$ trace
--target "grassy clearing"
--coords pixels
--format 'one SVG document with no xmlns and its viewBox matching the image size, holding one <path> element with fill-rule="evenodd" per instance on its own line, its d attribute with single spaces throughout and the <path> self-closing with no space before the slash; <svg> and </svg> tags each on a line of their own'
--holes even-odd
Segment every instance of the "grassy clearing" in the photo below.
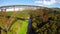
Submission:
<svg viewBox="0 0 60 34">
<path fill-rule="evenodd" d="M 21 34 L 26 34 L 27 31 L 28 21 L 24 20 L 26 21 L 18 20 L 12 25 L 12 26 L 10 30 L 13 30 L 10 32 L 9 30 L 8 34 L 18 34 L 16 33 Z"/>
</svg>

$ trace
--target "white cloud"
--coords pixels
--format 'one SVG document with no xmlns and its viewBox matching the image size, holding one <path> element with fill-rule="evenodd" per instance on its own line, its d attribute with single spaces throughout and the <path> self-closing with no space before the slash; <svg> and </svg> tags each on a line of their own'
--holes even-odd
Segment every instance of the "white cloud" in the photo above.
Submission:
<svg viewBox="0 0 60 34">
<path fill-rule="evenodd" d="M 52 0 L 48 1 L 44 0 L 42 1 L 38 0 L 36 1 L 35 2 L 35 3 L 45 5 L 52 5 L 56 3 L 56 0 Z"/>
</svg>

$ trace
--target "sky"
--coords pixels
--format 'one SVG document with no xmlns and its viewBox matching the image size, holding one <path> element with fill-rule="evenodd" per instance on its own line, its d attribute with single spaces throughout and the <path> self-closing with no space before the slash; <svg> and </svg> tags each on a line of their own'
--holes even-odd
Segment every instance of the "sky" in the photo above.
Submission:
<svg viewBox="0 0 60 34">
<path fill-rule="evenodd" d="M 51 8 L 52 7 L 56 7 L 60 8 L 60 0 L 0 0 L 0 6 L 13 5 L 31 5 L 42 6 Z"/>
</svg>

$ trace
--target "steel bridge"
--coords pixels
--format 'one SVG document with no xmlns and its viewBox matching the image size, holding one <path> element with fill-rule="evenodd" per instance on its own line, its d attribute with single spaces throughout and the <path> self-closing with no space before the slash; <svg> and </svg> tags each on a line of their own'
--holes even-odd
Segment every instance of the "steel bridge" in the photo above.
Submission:
<svg viewBox="0 0 60 34">
<path fill-rule="evenodd" d="M 37 9 L 41 8 L 39 7 L 41 6 L 37 6 L 29 5 L 11 5 L 7 6 L 2 6 L 0 7 L 0 11 L 4 10 L 3 11 L 5 10 L 8 11 L 8 9 L 12 9 L 13 11 L 16 10 L 21 10 L 30 9 L 34 9 L 32 10 Z"/>
</svg>

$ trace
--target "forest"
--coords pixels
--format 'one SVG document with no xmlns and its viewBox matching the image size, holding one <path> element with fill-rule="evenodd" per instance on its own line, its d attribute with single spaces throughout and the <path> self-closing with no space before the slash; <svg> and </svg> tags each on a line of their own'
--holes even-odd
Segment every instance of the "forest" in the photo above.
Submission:
<svg viewBox="0 0 60 34">
<path fill-rule="evenodd" d="M 60 34 L 60 8 L 39 8 L 41 9 L 31 10 L 27 10 L 19 11 L 13 12 L 15 11 L 3 12 L 1 10 L 0 15 L 0 33 L 3 34 Z"/>
</svg>

